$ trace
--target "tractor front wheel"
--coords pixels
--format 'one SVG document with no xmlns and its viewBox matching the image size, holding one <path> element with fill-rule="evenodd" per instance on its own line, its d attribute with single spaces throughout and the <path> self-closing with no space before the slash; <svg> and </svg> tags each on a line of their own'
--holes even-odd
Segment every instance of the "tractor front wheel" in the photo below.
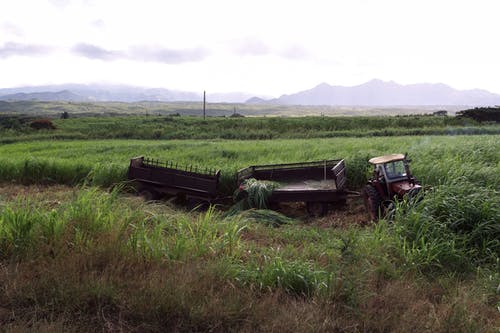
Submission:
<svg viewBox="0 0 500 333">
<path fill-rule="evenodd" d="M 377 221 L 380 215 L 383 211 L 382 203 L 382 199 L 379 193 L 374 187 L 370 185 L 366 185 L 363 190 L 362 194 L 364 201 L 365 206 L 370 218 L 374 221 Z"/>
</svg>

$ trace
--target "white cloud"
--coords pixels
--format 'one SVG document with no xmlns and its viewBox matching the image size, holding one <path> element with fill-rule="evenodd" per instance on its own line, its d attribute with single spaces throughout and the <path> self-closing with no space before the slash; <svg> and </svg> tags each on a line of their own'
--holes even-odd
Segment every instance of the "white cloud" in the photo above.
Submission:
<svg viewBox="0 0 500 333">
<path fill-rule="evenodd" d="M 0 29 L 3 33 L 10 37 L 10 36 L 15 37 L 22 37 L 24 34 L 23 29 L 17 25 L 8 21 L 6 21 L 1 24 Z"/>
<path fill-rule="evenodd" d="M 45 55 L 51 52 L 52 48 L 46 45 L 32 44 L 27 44 L 12 42 L 8 42 L 1 46 L 0 47 L 0 58 L 6 58 L 20 56 L 24 56 L 29 57 Z"/>
<path fill-rule="evenodd" d="M 109 50 L 96 45 L 85 43 L 78 43 L 71 48 L 71 52 L 76 55 L 90 59 L 94 59 L 107 61 L 111 61 L 123 59 L 148 62 L 155 62 L 169 64 L 179 64 L 187 62 L 193 62 L 200 61 L 207 57 L 209 53 L 208 50 L 202 48 L 182 49 L 173 49 L 151 46 L 132 46 L 127 50 Z"/>
<path fill-rule="evenodd" d="M 128 56 L 130 59 L 151 62 L 156 62 L 168 64 L 179 64 L 189 62 L 198 62 L 204 60 L 209 54 L 208 50 L 200 47 L 196 47 L 187 49 L 175 49 L 150 46 L 146 46 L 134 46 L 130 48 Z"/>
<path fill-rule="evenodd" d="M 72 47 L 71 51 L 75 54 L 87 58 L 92 59 L 107 60 L 109 61 L 119 59 L 124 57 L 124 54 L 122 52 L 118 51 L 107 50 L 101 47 L 95 45 L 84 43 L 78 43 Z"/>
</svg>

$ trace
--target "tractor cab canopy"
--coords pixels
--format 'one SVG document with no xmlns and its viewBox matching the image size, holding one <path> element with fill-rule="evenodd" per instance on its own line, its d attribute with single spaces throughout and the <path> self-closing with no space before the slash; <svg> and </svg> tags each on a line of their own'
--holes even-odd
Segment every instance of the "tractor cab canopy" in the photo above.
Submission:
<svg viewBox="0 0 500 333">
<path fill-rule="evenodd" d="M 403 180 L 408 179 L 409 173 L 408 162 L 404 154 L 392 154 L 373 158 L 368 161 L 375 166 L 375 172 L 384 177 L 386 181 L 390 183 Z"/>
<path fill-rule="evenodd" d="M 394 161 L 403 160 L 405 159 L 405 155 L 403 154 L 389 154 L 391 155 L 386 155 L 378 157 L 371 158 L 369 161 L 369 163 L 376 165 L 378 164 L 382 164 Z"/>
</svg>

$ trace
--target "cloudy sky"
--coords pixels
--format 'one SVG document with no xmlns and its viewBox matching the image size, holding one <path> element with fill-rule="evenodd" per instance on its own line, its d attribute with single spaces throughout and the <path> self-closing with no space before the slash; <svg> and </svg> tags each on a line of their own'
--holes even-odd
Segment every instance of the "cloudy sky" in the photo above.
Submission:
<svg viewBox="0 0 500 333">
<path fill-rule="evenodd" d="M 0 5 L 0 88 L 28 85 L 67 83 L 116 83 L 194 91 L 228 92 L 237 91 L 276 96 L 310 88 L 322 82 L 334 85 L 356 85 L 375 78 L 403 83 L 441 82 L 460 89 L 481 88 L 500 93 L 500 30 L 498 23 L 500 4 L 497 0 L 376 0 L 287 0 L 210 0 L 162 0 L 1 0 Z"/>
</svg>

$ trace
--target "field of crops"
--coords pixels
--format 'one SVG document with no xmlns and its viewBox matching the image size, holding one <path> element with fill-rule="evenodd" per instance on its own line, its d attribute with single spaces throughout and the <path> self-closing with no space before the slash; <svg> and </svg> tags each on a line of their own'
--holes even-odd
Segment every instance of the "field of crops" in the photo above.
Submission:
<svg viewBox="0 0 500 333">
<path fill-rule="evenodd" d="M 134 331 L 309 331 L 384 332 L 391 331 L 464 332 L 493 331 L 498 328 L 500 233 L 500 135 L 412 136 L 254 140 L 38 140 L 24 140 L 25 136 L 16 134 L 18 142 L 0 145 L 0 248 L 1 261 L 0 323 L 12 329 L 56 331 L 98 329 Z M 301 207 L 292 207 L 288 217 L 268 211 L 250 211 L 228 217 L 215 208 L 204 212 L 191 212 L 167 202 L 149 204 L 113 186 L 124 181 L 130 158 L 142 155 L 187 165 L 222 169 L 222 193 L 230 194 L 234 188 L 234 172 L 248 165 L 346 158 L 349 188 L 359 190 L 369 174 L 367 159 L 381 154 L 406 152 L 411 156 L 413 173 L 430 189 L 418 204 L 400 203 L 392 220 L 369 225 L 359 199 L 352 199 L 346 209 L 335 211 L 323 218 L 313 219 L 292 211 Z"/>
<path fill-rule="evenodd" d="M 201 97 L 199 102 L 162 102 L 148 101 L 131 103 L 115 102 L 89 102 L 41 101 L 32 100 L 28 101 L 0 101 L 0 113 L 7 114 L 22 114 L 41 116 L 58 117 L 64 112 L 68 112 L 71 117 L 76 116 L 101 115 L 106 116 L 115 115 L 166 115 L 179 114 L 185 116 L 202 116 L 202 102 Z M 208 98 L 206 112 L 209 117 L 231 116 L 236 112 L 241 115 L 250 116 L 316 116 L 324 115 L 329 116 L 377 116 L 423 114 L 431 113 L 443 109 L 438 106 L 378 107 L 346 106 L 304 106 L 293 105 L 289 106 L 276 104 L 269 105 L 238 103 L 211 103 Z M 458 106 L 445 106 L 451 116 L 465 108 Z"/>
<path fill-rule="evenodd" d="M 72 141 L 44 141 L 24 142 L 0 146 L 0 154 L 5 157 L 0 160 L 0 180 L 9 181 L 49 183 L 76 184 L 87 178 L 94 184 L 107 186 L 124 179 L 130 158 L 142 155 L 166 161 L 173 161 L 180 165 L 216 168 L 221 169 L 224 181 L 231 187 L 230 181 L 238 169 L 251 165 L 344 158 L 348 166 L 349 185 L 353 188 L 358 188 L 365 182 L 367 173 L 367 160 L 371 157 L 392 152 L 407 152 L 414 161 L 413 166 L 416 174 L 425 184 L 434 185 L 462 177 L 479 185 L 498 188 L 499 184 L 498 162 L 499 158 L 499 136 L 495 135 L 480 136 L 411 136 L 388 138 L 338 138 L 328 139 L 248 141 L 230 140 L 207 141 L 199 140 L 162 141 L 124 140 Z"/>
<path fill-rule="evenodd" d="M 6 116 L 0 118 L 0 143 L 10 143 L 23 141 L 63 139 L 81 140 L 92 139 L 154 139 L 158 140 L 193 139 L 205 140 L 218 139 L 257 140 L 303 138 L 366 137 L 420 135 L 459 135 L 500 134 L 500 127 L 490 122 L 481 123 L 468 118 L 444 117 L 431 116 L 363 117 L 255 117 L 246 118 L 211 117 L 204 120 L 200 117 L 161 116 L 77 117 L 66 119 L 51 119 L 54 129 L 46 130 L 36 130 L 29 125 L 35 118 L 25 115 L 25 117 Z"/>
</svg>

